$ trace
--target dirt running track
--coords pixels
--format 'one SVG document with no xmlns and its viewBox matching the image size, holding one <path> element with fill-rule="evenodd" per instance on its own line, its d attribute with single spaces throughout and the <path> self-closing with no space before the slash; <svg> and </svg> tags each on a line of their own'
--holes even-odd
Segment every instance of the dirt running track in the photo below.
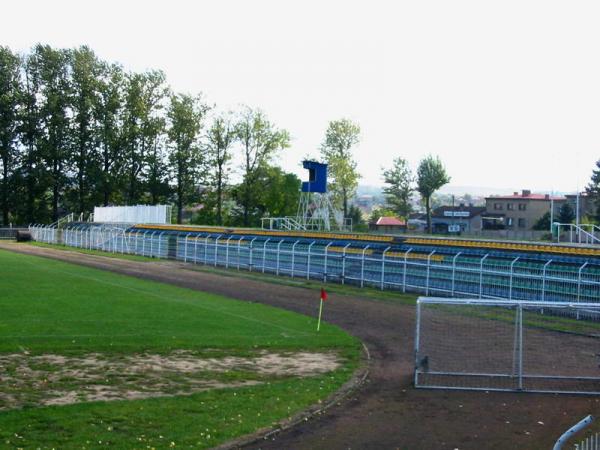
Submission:
<svg viewBox="0 0 600 450">
<path fill-rule="evenodd" d="M 370 374 L 366 384 L 349 398 L 318 417 L 277 435 L 274 440 L 261 442 L 251 448 L 277 449 L 550 449 L 558 435 L 587 414 L 600 415 L 600 398 L 579 396 L 419 390 L 411 388 L 414 312 L 413 307 L 354 297 L 331 294 L 325 315 L 326 320 L 340 326 L 359 338 L 367 345 L 372 357 Z M 315 314 L 315 293 L 305 289 L 186 269 L 184 264 L 172 261 L 136 262 L 18 244 L 0 243 L 0 248 L 67 261 L 146 279 L 150 279 L 245 300 L 264 303 L 306 314 Z"/>
</svg>

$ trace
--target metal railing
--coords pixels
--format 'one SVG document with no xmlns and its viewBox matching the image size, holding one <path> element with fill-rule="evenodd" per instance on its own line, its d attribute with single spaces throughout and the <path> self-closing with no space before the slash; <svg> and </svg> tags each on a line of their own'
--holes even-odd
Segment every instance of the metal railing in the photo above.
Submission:
<svg viewBox="0 0 600 450">
<path fill-rule="evenodd" d="M 600 227 L 594 224 L 570 224 L 554 223 L 556 230 L 556 236 L 557 242 L 561 243 L 561 232 L 565 236 L 562 238 L 563 242 L 568 238 L 567 242 L 583 244 L 600 244 Z"/>
<path fill-rule="evenodd" d="M 31 226 L 30 231 L 34 240 L 83 248 L 161 258 L 176 259 L 191 263 L 242 269 L 317 280 L 411 292 L 457 297 L 473 296 L 480 298 L 566 302 L 600 302 L 600 265 L 588 262 L 574 266 L 551 260 L 534 264 L 519 257 L 507 259 L 488 254 L 481 256 L 462 254 L 442 255 L 433 251 L 426 253 L 410 247 L 402 252 L 393 252 L 389 249 L 379 250 L 364 244 L 349 243 L 343 246 L 333 241 L 314 241 L 294 238 L 208 235 L 200 236 L 191 233 L 176 235 L 161 230 L 147 230 L 143 232 L 129 232 L 123 228 L 82 224 L 59 229 L 45 226 Z"/>
</svg>

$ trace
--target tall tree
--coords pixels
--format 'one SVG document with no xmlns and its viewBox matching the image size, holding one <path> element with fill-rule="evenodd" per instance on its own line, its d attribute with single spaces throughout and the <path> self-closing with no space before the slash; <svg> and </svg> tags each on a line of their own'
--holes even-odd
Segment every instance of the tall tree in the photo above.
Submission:
<svg viewBox="0 0 600 450">
<path fill-rule="evenodd" d="M 68 180 L 67 175 L 69 168 L 70 123 L 69 114 L 71 91 L 71 86 L 69 78 L 69 52 L 65 50 L 56 50 L 49 46 L 37 45 L 34 50 L 39 62 L 40 93 L 43 101 L 40 106 L 40 112 L 43 129 L 41 139 L 41 148 L 42 157 L 47 169 L 46 173 L 51 191 L 51 217 L 55 222 L 59 217 L 59 210 L 60 202 Z"/>
<path fill-rule="evenodd" d="M 134 73 L 127 77 L 126 94 L 123 123 L 123 143 L 126 149 L 124 161 L 125 170 L 127 174 L 126 199 L 129 204 L 135 204 L 142 199 L 144 178 L 150 175 L 156 177 L 155 171 L 160 169 L 156 166 L 149 168 L 148 164 L 157 163 L 159 159 L 153 158 L 157 143 L 164 131 L 164 119 L 161 115 L 168 92 L 164 73 L 160 71 L 151 71 L 141 74 Z"/>
<path fill-rule="evenodd" d="M 213 170 L 212 183 L 215 189 L 216 219 L 216 225 L 223 225 L 223 203 L 224 191 L 228 177 L 228 168 L 232 155 L 231 148 L 236 138 L 236 130 L 230 114 L 216 116 L 207 134 L 208 166 Z"/>
<path fill-rule="evenodd" d="M 125 81 L 125 76 L 122 69 L 118 66 L 113 64 L 102 63 L 99 77 L 97 81 L 98 85 L 98 98 L 94 114 L 98 123 L 98 130 L 100 145 L 95 179 L 96 193 L 97 198 L 105 207 L 110 204 L 118 187 L 125 185 L 122 181 L 124 162 L 124 150 L 121 118 L 123 114 Z"/>
<path fill-rule="evenodd" d="M 343 212 L 345 218 L 348 214 L 348 207 L 349 199 L 354 196 L 360 176 L 357 171 L 357 166 L 356 162 L 353 158 L 352 149 L 359 141 L 360 133 L 360 126 L 347 119 L 340 119 L 342 120 L 331 121 L 326 132 L 325 138 L 321 145 L 321 155 L 328 165 L 329 177 L 331 181 L 328 189 L 333 193 L 334 202 L 341 205 Z"/>
<path fill-rule="evenodd" d="M 600 223 L 600 159 L 596 163 L 596 167 L 593 171 L 590 182 L 586 188 L 587 193 L 594 199 L 594 203 L 596 207 L 596 211 L 593 217 L 597 223 Z"/>
<path fill-rule="evenodd" d="M 568 224 L 573 222 L 575 218 L 575 212 L 571 206 L 568 202 L 566 202 L 559 208 L 558 215 L 558 221 L 561 223 Z"/>
<path fill-rule="evenodd" d="M 423 159 L 420 163 L 417 172 L 417 189 L 424 201 L 427 215 L 427 229 L 429 233 L 432 233 L 431 222 L 431 198 L 435 191 L 451 181 L 439 157 L 434 157 L 430 155 Z"/>
<path fill-rule="evenodd" d="M 21 103 L 20 58 L 8 48 L 0 46 L 0 143 L 1 187 L 0 200 L 3 224 L 8 225 L 11 221 L 10 216 L 11 210 L 15 203 L 16 184 L 15 180 L 18 167 L 18 152 L 17 148 L 18 126 L 17 113 Z"/>
<path fill-rule="evenodd" d="M 385 195 L 387 207 L 393 211 L 397 215 L 407 220 L 412 210 L 411 197 L 414 190 L 413 184 L 414 178 L 408 163 L 404 158 L 399 157 L 394 159 L 392 167 L 383 171 L 384 180 L 387 186 L 383 190 Z"/>
<path fill-rule="evenodd" d="M 102 67 L 98 59 L 92 50 L 85 46 L 71 51 L 71 74 L 72 102 L 73 150 L 72 154 L 73 168 L 76 174 L 76 206 L 78 212 L 89 212 L 94 204 L 91 195 L 93 179 L 94 165 L 98 159 L 96 152 L 98 139 L 98 132 L 95 112 L 98 108 L 99 96 L 99 85 L 98 80 L 100 76 Z"/>
<path fill-rule="evenodd" d="M 25 194 L 24 204 L 21 215 L 26 223 L 40 222 L 46 219 L 42 213 L 40 205 L 46 186 L 46 180 L 43 176 L 43 166 L 41 156 L 41 129 L 40 102 L 38 96 L 40 81 L 40 67 L 38 54 L 33 52 L 24 58 L 23 77 L 23 106 L 19 120 L 21 128 L 20 132 L 23 149 L 20 178 Z"/>
<path fill-rule="evenodd" d="M 251 215 L 256 208 L 256 197 L 253 195 L 258 188 L 259 170 L 268 165 L 276 152 L 289 146 L 289 135 L 287 131 L 278 129 L 270 122 L 260 110 L 254 110 L 248 107 L 241 113 L 237 128 L 237 135 L 242 147 L 243 157 L 243 181 L 239 198 L 242 209 L 243 226 L 250 226 Z"/>
<path fill-rule="evenodd" d="M 168 135 L 171 151 L 169 157 L 170 168 L 176 184 L 177 222 L 182 223 L 183 206 L 196 194 L 202 159 L 198 139 L 204 117 L 209 107 L 201 102 L 200 98 L 182 94 L 172 95 L 167 115 L 170 123 Z"/>
</svg>

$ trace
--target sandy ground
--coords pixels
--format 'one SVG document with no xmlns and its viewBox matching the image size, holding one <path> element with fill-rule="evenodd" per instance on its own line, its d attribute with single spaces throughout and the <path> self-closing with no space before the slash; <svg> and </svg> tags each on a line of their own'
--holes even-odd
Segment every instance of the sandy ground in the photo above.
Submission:
<svg viewBox="0 0 600 450">
<path fill-rule="evenodd" d="M 587 396 L 425 390 L 412 388 L 413 361 L 414 307 L 354 297 L 330 294 L 324 319 L 340 326 L 361 339 L 371 352 L 372 364 L 368 382 L 350 398 L 316 418 L 275 436 L 274 440 L 259 442 L 253 448 L 294 449 L 551 449 L 555 440 L 561 433 L 587 414 L 600 415 L 600 398 Z M 23 245 L 0 243 L 1 248 L 63 260 L 142 278 L 160 281 L 194 289 L 221 294 L 242 300 L 265 303 L 305 314 L 314 314 L 318 292 L 195 270 L 181 263 L 170 261 L 147 263 L 120 260 Z"/>
<path fill-rule="evenodd" d="M 69 356 L 53 354 L 31 355 L 27 353 L 0 354 L 0 411 L 24 407 L 30 405 L 62 405 L 90 401 L 108 401 L 192 394 L 207 389 L 239 387 L 259 384 L 274 377 L 305 377 L 326 373 L 337 369 L 342 363 L 334 353 L 302 352 L 279 353 L 262 351 L 251 357 L 230 356 L 211 358 L 194 352 L 180 350 L 166 354 L 145 354 L 110 355 L 92 353 L 81 356 Z M 226 377 L 234 372 L 238 372 L 235 381 Z"/>
</svg>

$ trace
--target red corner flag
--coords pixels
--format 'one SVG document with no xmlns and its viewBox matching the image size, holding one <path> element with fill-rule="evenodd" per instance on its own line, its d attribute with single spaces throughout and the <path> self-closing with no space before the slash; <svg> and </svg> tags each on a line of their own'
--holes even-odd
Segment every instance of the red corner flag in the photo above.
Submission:
<svg viewBox="0 0 600 450">
<path fill-rule="evenodd" d="M 319 312 L 317 327 L 317 331 L 321 330 L 320 329 L 320 326 L 322 313 L 323 303 L 327 298 L 327 294 L 323 287 L 322 289 L 321 287 L 320 299 Z"/>
</svg>

